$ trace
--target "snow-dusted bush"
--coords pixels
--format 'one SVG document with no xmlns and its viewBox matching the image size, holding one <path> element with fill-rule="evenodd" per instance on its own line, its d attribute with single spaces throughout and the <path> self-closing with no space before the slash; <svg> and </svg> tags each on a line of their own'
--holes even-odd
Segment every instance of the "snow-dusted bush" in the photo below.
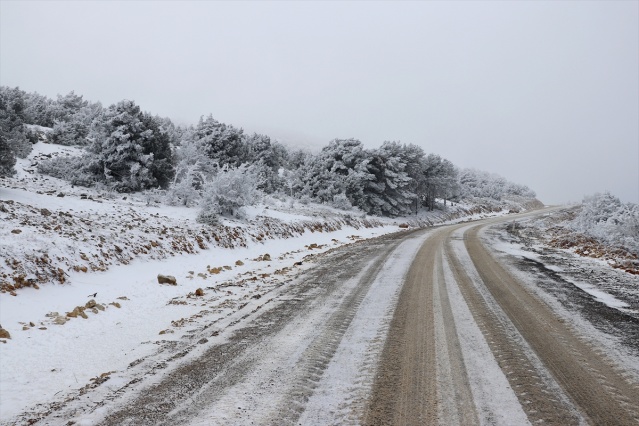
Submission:
<svg viewBox="0 0 639 426">
<path fill-rule="evenodd" d="M 219 214 L 215 212 L 215 206 L 211 204 L 212 205 L 207 205 L 207 203 L 203 203 L 196 219 L 197 222 L 207 225 L 211 226 L 215 226 L 220 223 Z"/>
<path fill-rule="evenodd" d="M 53 127 L 53 129 L 49 136 L 51 143 L 68 146 L 79 145 L 86 145 L 88 142 L 87 137 L 89 134 L 89 124 L 79 119 L 78 120 L 68 121 L 56 121 Z"/>
<path fill-rule="evenodd" d="M 165 199 L 166 195 L 166 191 L 159 188 L 151 188 L 143 192 L 143 198 L 146 203 L 147 207 L 153 203 L 161 203 Z"/>
<path fill-rule="evenodd" d="M 623 247 L 632 252 L 639 254 L 639 205 L 632 203 L 623 203 L 612 194 L 606 192 L 602 194 L 598 193 L 584 199 L 581 209 L 572 222 L 572 229 L 612 245 Z"/>
<path fill-rule="evenodd" d="M 309 205 L 311 202 L 311 198 L 307 195 L 302 195 L 300 198 L 300 203 L 303 205 Z"/>
<path fill-rule="evenodd" d="M 80 156 L 74 156 L 70 157 L 57 157 L 39 162 L 38 167 L 38 172 L 61 179 L 65 180 L 75 185 L 86 186 L 92 186 L 96 183 L 96 179 L 92 174 L 88 173 L 84 170 L 85 162 L 85 158 Z"/>
<path fill-rule="evenodd" d="M 222 170 L 214 177 L 205 184 L 203 200 L 201 207 L 202 213 L 209 214 L 212 212 L 223 216 L 236 217 L 240 218 L 243 216 L 242 211 L 243 207 L 256 204 L 259 200 L 261 193 L 257 188 L 259 184 L 259 170 L 257 167 L 244 164 L 236 168 L 229 167 Z"/>
<path fill-rule="evenodd" d="M 200 191 L 197 189 L 202 187 L 205 181 L 205 176 L 199 169 L 199 164 L 195 162 L 195 164 L 185 167 L 186 170 L 180 172 L 180 178 L 175 181 L 166 192 L 166 202 L 171 205 L 181 205 L 189 207 L 197 205 L 201 197 Z"/>
<path fill-rule="evenodd" d="M 341 193 L 334 196 L 331 205 L 334 207 L 338 209 L 345 210 L 351 210 L 353 206 L 352 205 L 348 198 L 345 194 Z"/>
</svg>

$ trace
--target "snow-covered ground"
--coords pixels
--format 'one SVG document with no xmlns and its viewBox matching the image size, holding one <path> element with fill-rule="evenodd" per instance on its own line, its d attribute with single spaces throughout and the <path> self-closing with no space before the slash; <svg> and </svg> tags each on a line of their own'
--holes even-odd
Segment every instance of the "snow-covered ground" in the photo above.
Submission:
<svg viewBox="0 0 639 426">
<path fill-rule="evenodd" d="M 0 182 L 0 284 L 0 324 L 12 337 L 0 340 L 0 420 L 4 423 L 28 408 L 63 397 L 67 392 L 97 385 L 109 379 L 103 386 L 115 389 L 126 381 L 123 370 L 159 350 L 167 342 L 176 341 L 206 323 L 215 324 L 252 307 L 254 301 L 290 283 L 290 276 L 309 265 L 315 255 L 362 238 L 369 238 L 401 230 L 400 224 L 423 225 L 474 219 L 507 212 L 486 212 L 472 206 L 460 205 L 448 211 L 401 219 L 367 218 L 323 206 L 292 204 L 272 199 L 247 211 L 248 220 L 241 222 L 226 220 L 220 227 L 208 228 L 195 222 L 197 209 L 162 205 L 134 196 L 76 187 L 58 179 L 40 175 L 34 168 L 38 161 L 53 155 L 75 154 L 74 148 L 38 143 L 28 159 L 17 161 L 18 176 Z M 178 285 L 158 284 L 157 274 L 174 275 Z"/>
<path fill-rule="evenodd" d="M 493 247 L 499 251 L 516 258 L 537 262 L 545 268 L 555 273 L 564 281 L 587 293 L 599 302 L 609 307 L 634 316 L 639 316 L 639 276 L 618 267 L 613 259 L 604 257 L 594 258 L 583 253 L 576 247 L 565 249 L 558 248 L 550 243 L 542 220 L 538 218 L 519 222 L 514 228 L 509 225 L 494 230 L 485 236 Z M 563 211 L 559 210 L 553 213 L 549 213 L 543 218 L 562 217 Z"/>
<path fill-rule="evenodd" d="M 639 352 L 634 328 L 628 328 L 627 323 L 635 324 L 639 316 L 639 276 L 619 268 L 610 259 L 594 258 L 579 253 L 574 249 L 563 249 L 550 246 L 539 219 L 519 221 L 518 226 L 504 225 L 484 230 L 481 236 L 496 252 L 504 262 L 511 265 L 510 271 L 535 294 L 546 303 L 586 340 L 598 342 L 608 355 L 634 375 L 639 378 L 639 366 L 637 359 Z M 562 217 L 563 211 L 559 210 L 546 216 Z"/>
</svg>

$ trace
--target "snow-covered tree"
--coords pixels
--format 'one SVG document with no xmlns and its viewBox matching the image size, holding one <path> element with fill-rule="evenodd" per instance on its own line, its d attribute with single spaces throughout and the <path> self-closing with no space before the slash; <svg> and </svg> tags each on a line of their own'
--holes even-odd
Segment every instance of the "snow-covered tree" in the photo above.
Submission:
<svg viewBox="0 0 639 426">
<path fill-rule="evenodd" d="M 287 159 L 287 151 L 285 147 L 277 142 L 273 142 L 268 136 L 254 133 L 252 136 L 247 137 L 245 141 L 247 154 L 246 159 L 249 164 L 262 164 L 260 177 L 261 185 L 259 189 L 267 193 L 272 193 L 283 186 L 283 182 L 280 178 L 279 173 L 280 168 L 284 165 Z"/>
<path fill-rule="evenodd" d="M 61 117 L 55 120 L 52 131 L 49 136 L 49 142 L 62 145 L 87 145 L 94 138 L 95 134 L 100 132 L 102 121 L 101 117 L 103 110 L 101 104 L 97 103 L 92 104 L 83 102 L 78 110 L 70 109 Z"/>
<path fill-rule="evenodd" d="M 585 198 L 582 204 L 582 209 L 577 219 L 578 222 L 582 229 L 586 230 L 591 227 L 604 222 L 614 215 L 617 210 L 619 210 L 622 205 L 621 200 L 608 192 L 600 193 Z"/>
<path fill-rule="evenodd" d="M 201 193 L 205 182 L 213 177 L 217 172 L 219 168 L 217 162 L 208 157 L 194 136 L 195 130 L 191 128 L 176 128 L 176 137 L 179 141 L 179 145 L 175 149 L 174 153 L 175 171 L 174 179 L 167 192 L 167 200 L 170 204 L 191 206 L 196 204 L 201 197 Z"/>
<path fill-rule="evenodd" d="M 87 138 L 90 130 L 90 123 L 87 123 L 86 120 L 80 119 L 79 117 L 73 116 L 73 118 L 68 121 L 56 121 L 50 134 L 49 139 L 51 143 L 70 146 L 75 145 L 86 145 L 88 142 Z"/>
<path fill-rule="evenodd" d="M 151 174 L 156 182 L 153 186 L 158 186 L 162 188 L 167 188 L 173 178 L 175 172 L 173 162 L 173 153 L 171 148 L 170 135 L 162 126 L 162 122 L 158 122 L 158 117 L 143 112 L 141 119 L 144 126 L 151 133 L 150 137 L 143 138 L 140 143 L 143 149 L 144 155 L 153 155 L 153 160 L 149 168 Z"/>
<path fill-rule="evenodd" d="M 205 175 L 201 172 L 199 162 L 190 165 L 186 164 L 179 171 L 180 178 L 174 181 L 167 191 L 166 199 L 169 204 L 174 205 L 181 205 L 189 207 L 197 205 L 201 197 L 200 190 L 203 186 L 206 179 Z"/>
<path fill-rule="evenodd" d="M 11 88 L 4 86 L 0 86 L 0 132 L 4 137 L 5 141 L 16 156 L 20 158 L 25 158 L 32 151 L 32 143 L 27 137 L 25 129 L 25 92 L 17 88 Z"/>
<path fill-rule="evenodd" d="M 5 177 L 13 175 L 15 172 L 14 168 L 16 161 L 15 155 L 12 150 L 1 131 L 0 134 L 0 177 Z"/>
<path fill-rule="evenodd" d="M 52 128 L 54 124 L 55 116 L 55 101 L 54 101 L 43 95 L 39 94 L 36 92 L 26 94 L 25 99 L 25 121 L 30 124 L 34 124 L 45 127 Z"/>
<path fill-rule="evenodd" d="M 512 183 L 499 175 L 473 169 L 463 169 L 459 174 L 460 191 L 462 198 L 487 198 L 499 201 L 505 197 L 516 196 L 520 196 L 531 199 L 535 197 L 535 193 L 526 186 Z"/>
<path fill-rule="evenodd" d="M 68 121 L 70 117 L 89 105 L 88 101 L 84 100 L 82 95 L 76 95 L 73 90 L 66 95 L 59 95 L 53 107 L 54 120 L 63 121 Z"/>
<path fill-rule="evenodd" d="M 228 165 L 235 167 L 239 166 L 247 161 L 247 148 L 244 141 L 243 130 L 219 122 L 210 115 L 205 118 L 201 118 L 195 130 L 195 139 L 200 147 L 203 149 L 210 158 L 218 162 L 220 166 Z"/>
<path fill-rule="evenodd" d="M 172 154 L 168 136 L 162 132 L 152 116 L 142 113 L 139 108 L 134 102 L 125 100 L 108 108 L 104 114 L 104 121 L 101 131 L 91 145 L 86 169 L 98 182 L 102 182 L 114 189 L 121 192 L 137 191 L 159 186 L 163 188 L 167 186 L 172 179 L 174 171 L 172 161 Z"/>
<path fill-rule="evenodd" d="M 459 191 L 458 176 L 458 172 L 456 168 L 450 161 L 435 154 L 430 154 L 422 161 L 422 170 L 419 181 L 418 189 L 418 193 L 421 198 L 424 205 L 430 210 L 434 210 L 436 198 L 444 199 L 444 203 L 449 199 L 454 198 Z"/>
<path fill-rule="evenodd" d="M 343 193 L 352 200 L 353 194 L 361 192 L 361 182 L 354 178 L 354 173 L 365 160 L 368 155 L 359 140 L 353 139 L 334 139 L 317 155 L 294 153 L 293 161 L 303 161 L 303 164 L 299 166 L 296 178 L 301 187 L 296 188 L 297 192 L 315 199 L 320 202 L 332 203 L 335 196 Z"/>
<path fill-rule="evenodd" d="M 366 170 L 372 176 L 365 180 L 363 198 L 356 201 L 358 206 L 370 214 L 394 217 L 400 215 L 406 215 L 412 212 L 416 196 L 412 189 L 415 185 L 414 179 L 408 173 L 408 164 L 415 154 L 413 150 L 408 150 L 406 146 L 396 142 L 384 142 L 379 149 L 372 151 L 371 156 L 366 163 Z"/>
</svg>

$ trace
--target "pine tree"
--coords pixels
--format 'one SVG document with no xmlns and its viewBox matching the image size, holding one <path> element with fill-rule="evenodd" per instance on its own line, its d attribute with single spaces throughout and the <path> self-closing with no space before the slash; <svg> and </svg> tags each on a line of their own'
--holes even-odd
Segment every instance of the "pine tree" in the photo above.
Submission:
<svg viewBox="0 0 639 426">
<path fill-rule="evenodd" d="M 5 177 L 13 175 L 15 172 L 14 168 L 16 161 L 15 155 L 6 140 L 4 135 L 0 131 L 0 177 Z"/>
<path fill-rule="evenodd" d="M 206 118 L 201 118 L 195 130 L 195 137 L 197 142 L 211 159 L 218 162 L 220 167 L 227 165 L 237 167 L 246 162 L 248 153 L 242 130 L 219 122 L 210 115 Z"/>
<path fill-rule="evenodd" d="M 174 171 L 172 161 L 172 156 L 168 136 L 160 131 L 159 127 L 152 117 L 141 112 L 139 107 L 132 101 L 125 100 L 108 108 L 104 115 L 104 120 L 100 133 L 89 149 L 91 154 L 88 158 L 89 162 L 86 169 L 97 181 L 105 183 L 114 189 L 121 192 L 137 191 L 159 186 L 165 188 L 172 179 Z"/>
<path fill-rule="evenodd" d="M 51 128 L 54 124 L 54 101 L 36 92 L 26 94 L 25 99 L 25 121 L 28 123 Z"/>
<path fill-rule="evenodd" d="M 249 164 L 260 164 L 260 181 L 262 182 L 259 189 L 267 193 L 272 193 L 283 186 L 283 182 L 279 176 L 279 170 L 286 161 L 287 151 L 281 144 L 273 143 L 269 137 L 264 135 L 254 133 L 252 136 L 246 138 L 246 149 L 247 153 L 246 160 Z"/>
<path fill-rule="evenodd" d="M 26 158 L 32 149 L 32 144 L 27 138 L 24 125 L 25 123 L 25 102 L 24 98 L 26 94 L 18 88 L 9 88 L 5 86 L 0 86 L 0 132 L 4 137 L 5 141 L 16 156 L 20 158 Z"/>
</svg>

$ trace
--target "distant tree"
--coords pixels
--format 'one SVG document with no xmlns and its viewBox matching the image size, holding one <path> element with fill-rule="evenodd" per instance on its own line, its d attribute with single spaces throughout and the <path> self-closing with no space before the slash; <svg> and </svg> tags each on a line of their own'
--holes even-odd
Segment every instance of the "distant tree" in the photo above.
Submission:
<svg viewBox="0 0 639 426">
<path fill-rule="evenodd" d="M 34 92 L 25 95 L 25 121 L 30 124 L 34 124 L 45 127 L 53 128 L 55 117 L 54 106 L 55 102 L 43 95 Z"/>
<path fill-rule="evenodd" d="M 499 201 L 505 197 L 518 196 L 531 199 L 535 198 L 535 193 L 526 186 L 513 183 L 498 175 L 472 169 L 463 169 L 459 174 L 459 179 L 460 191 L 462 198 L 486 198 Z"/>
<path fill-rule="evenodd" d="M 25 92 L 17 88 L 11 88 L 4 86 L 0 86 L 0 133 L 2 133 L 8 145 L 17 157 L 22 158 L 26 158 L 32 149 L 32 143 L 27 137 L 25 126 Z"/>
<path fill-rule="evenodd" d="M 88 107 L 89 103 L 88 101 L 84 100 L 82 95 L 76 95 L 73 90 L 66 95 L 58 95 L 57 101 L 54 103 L 53 110 L 54 120 L 63 121 L 69 121 L 71 116 L 79 112 L 84 108 Z"/>
<path fill-rule="evenodd" d="M 14 168 L 16 161 L 15 155 L 6 140 L 4 135 L 0 131 L 0 177 L 5 177 L 13 175 L 15 172 Z"/>
<path fill-rule="evenodd" d="M 372 156 L 368 162 L 367 169 L 375 178 L 369 180 L 364 191 L 365 196 L 359 205 L 363 210 L 371 214 L 394 217 L 396 216 L 410 214 L 413 209 L 415 194 L 410 189 L 415 186 L 414 179 L 408 174 L 407 167 L 409 159 L 407 147 L 397 142 L 384 142 L 380 148 L 372 152 Z"/>
<path fill-rule="evenodd" d="M 72 92 L 64 97 L 59 97 L 53 127 L 53 131 L 49 134 L 49 139 L 51 143 L 63 145 L 87 145 L 103 130 L 101 127 L 104 121 L 102 117 L 103 109 L 101 103 L 91 103 L 82 100 L 82 96 L 77 96 Z"/>
<path fill-rule="evenodd" d="M 210 115 L 205 118 L 201 118 L 195 130 L 195 139 L 199 145 L 210 158 L 218 162 L 220 166 L 228 165 L 236 168 L 247 161 L 247 148 L 244 141 L 243 130 L 219 122 Z"/>
<path fill-rule="evenodd" d="M 458 172 L 455 166 L 449 160 L 441 158 L 438 154 L 430 154 L 422 161 L 422 171 L 418 188 L 418 193 L 421 198 L 424 205 L 430 210 L 435 209 L 435 200 L 438 198 L 443 199 L 445 205 L 447 200 L 456 197 L 459 191 Z"/>
<path fill-rule="evenodd" d="M 287 149 L 280 144 L 273 141 L 267 136 L 254 133 L 253 135 L 246 138 L 245 142 L 247 151 L 246 160 L 249 164 L 261 164 L 260 171 L 260 175 L 261 186 L 259 189 L 267 193 L 272 193 L 283 186 L 283 182 L 279 176 L 279 170 L 285 163 L 287 159 Z"/>
</svg>

